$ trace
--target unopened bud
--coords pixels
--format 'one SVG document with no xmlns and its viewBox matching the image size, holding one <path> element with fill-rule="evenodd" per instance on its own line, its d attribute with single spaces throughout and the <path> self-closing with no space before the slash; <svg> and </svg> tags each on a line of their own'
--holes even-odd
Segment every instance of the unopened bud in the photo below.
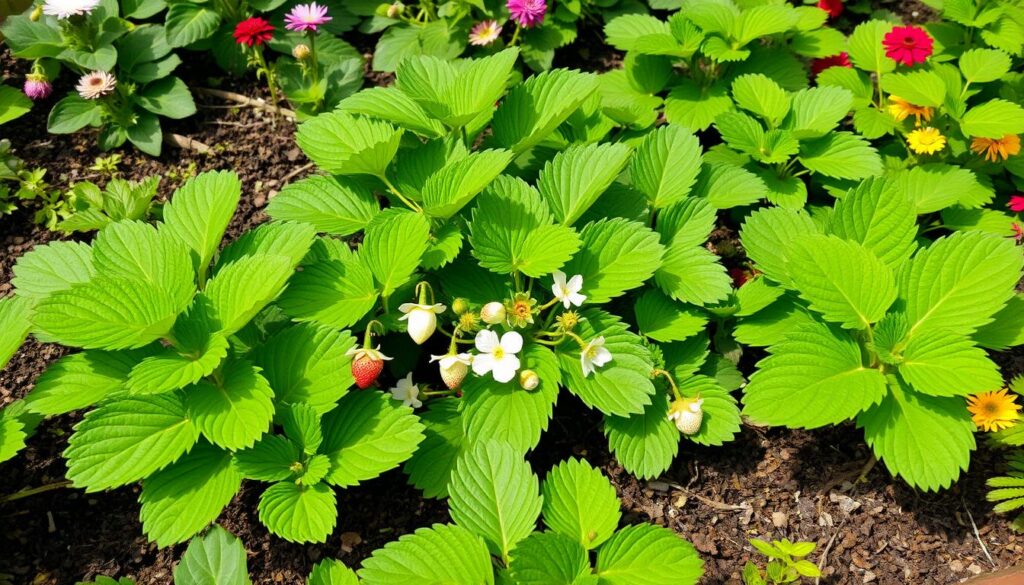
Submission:
<svg viewBox="0 0 1024 585">
<path fill-rule="evenodd" d="M 519 377 L 519 381 L 521 386 L 524 390 L 531 391 L 535 390 L 539 385 L 540 379 L 537 373 L 533 370 L 526 369 L 520 372 Z"/>
<path fill-rule="evenodd" d="M 460 315 L 468 311 L 470 308 L 469 302 L 464 298 L 456 298 L 452 304 L 452 309 L 455 314 Z"/>
<path fill-rule="evenodd" d="M 481 310 L 480 317 L 484 322 L 492 325 L 501 323 L 505 320 L 506 314 L 506 310 L 504 304 L 500 302 L 495 301 L 485 304 Z"/>
<path fill-rule="evenodd" d="M 405 6 L 402 2 L 393 2 L 387 9 L 386 13 L 388 18 L 394 18 L 404 10 Z"/>
<path fill-rule="evenodd" d="M 300 43 L 292 49 L 292 54 L 295 59 L 302 61 L 306 59 L 310 56 L 311 51 L 309 46 L 305 44 Z"/>
<path fill-rule="evenodd" d="M 33 23 L 39 21 L 42 16 L 43 12 L 43 6 L 38 4 L 30 15 L 30 19 Z"/>
</svg>

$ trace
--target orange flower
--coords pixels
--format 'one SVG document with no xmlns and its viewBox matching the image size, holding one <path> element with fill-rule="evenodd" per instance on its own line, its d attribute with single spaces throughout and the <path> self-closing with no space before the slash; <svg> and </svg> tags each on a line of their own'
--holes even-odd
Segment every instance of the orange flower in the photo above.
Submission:
<svg viewBox="0 0 1024 585">
<path fill-rule="evenodd" d="M 1021 144 L 1019 136 L 1012 134 L 1008 134 L 999 139 L 995 139 L 980 137 L 973 138 L 971 144 L 971 150 L 979 155 L 984 155 L 985 159 L 992 162 L 999 162 L 1000 159 L 1005 160 L 1012 156 L 1019 154 L 1021 149 Z"/>
<path fill-rule="evenodd" d="M 1013 426 L 1020 416 L 1018 412 L 1022 407 L 1015 402 L 1016 394 L 1009 394 L 1006 388 L 993 392 L 987 392 L 968 397 L 968 410 L 972 415 L 972 419 L 978 428 L 987 432 L 994 431 Z"/>
<path fill-rule="evenodd" d="M 922 119 L 925 121 L 930 121 L 934 110 L 930 107 L 915 105 L 897 96 L 890 96 L 889 99 L 888 111 L 897 122 L 901 122 L 911 115 L 915 116 L 915 126 L 920 126 Z"/>
</svg>

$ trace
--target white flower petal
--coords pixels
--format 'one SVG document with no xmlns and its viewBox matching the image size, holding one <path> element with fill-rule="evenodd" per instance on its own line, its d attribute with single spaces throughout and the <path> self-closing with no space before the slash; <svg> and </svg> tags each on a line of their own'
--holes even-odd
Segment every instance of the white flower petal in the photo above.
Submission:
<svg viewBox="0 0 1024 585">
<path fill-rule="evenodd" d="M 581 306 L 585 301 L 587 297 L 577 292 L 574 292 L 567 297 L 566 302 L 566 308 L 568 308 L 569 303 L 570 303 L 576 306 Z"/>
<path fill-rule="evenodd" d="M 570 279 L 566 285 L 566 288 L 572 293 L 577 293 L 582 290 L 583 284 L 583 279 L 582 275 L 577 274 Z"/>
<path fill-rule="evenodd" d="M 516 356 L 508 354 L 499 360 L 495 360 L 492 371 L 493 376 L 496 382 L 505 383 L 510 381 L 515 377 L 520 365 L 520 361 Z"/>
<path fill-rule="evenodd" d="M 472 368 L 475 374 L 482 376 L 492 371 L 495 364 L 495 359 L 490 353 L 484 353 L 476 356 L 472 362 Z"/>
<path fill-rule="evenodd" d="M 414 308 L 419 307 L 419 305 L 412 303 L 403 303 L 397 308 L 403 313 L 408 313 Z"/>
<path fill-rule="evenodd" d="M 475 346 L 478 351 L 487 354 L 491 353 L 496 348 L 499 346 L 499 339 L 497 334 L 490 330 L 485 329 L 478 332 L 475 338 Z"/>
<path fill-rule="evenodd" d="M 500 346 L 506 353 L 515 354 L 522 350 L 523 342 L 523 337 L 517 332 L 512 331 L 504 334 L 500 341 Z"/>
</svg>

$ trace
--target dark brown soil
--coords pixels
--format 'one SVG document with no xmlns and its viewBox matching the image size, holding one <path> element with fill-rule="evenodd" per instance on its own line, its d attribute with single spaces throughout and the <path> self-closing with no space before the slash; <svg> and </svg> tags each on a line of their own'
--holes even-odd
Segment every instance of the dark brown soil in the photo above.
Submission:
<svg viewBox="0 0 1024 585">
<path fill-rule="evenodd" d="M 718 449 L 686 447 L 673 468 L 659 481 L 641 482 L 630 476 L 609 456 L 598 417 L 565 392 L 546 436 L 531 460 L 539 474 L 566 457 L 581 456 L 608 472 L 623 500 L 626 522 L 651 521 L 670 527 L 695 545 L 706 562 L 705 584 L 738 583 L 743 564 L 752 555 L 748 537 L 805 539 L 819 543 L 812 559 L 825 567 L 822 582 L 835 585 L 867 583 L 929 585 L 956 583 L 979 572 L 1008 566 L 1024 559 L 1024 538 L 1014 535 L 984 500 L 984 480 L 995 472 L 1000 456 L 984 448 L 974 457 L 971 473 L 953 488 L 938 494 L 919 494 L 892 478 L 881 464 L 870 471 L 865 482 L 854 483 L 871 456 L 860 432 L 850 425 L 815 432 L 746 428 L 734 443 Z M 145 540 L 138 521 L 137 486 L 94 495 L 63 488 L 0 505 L 0 573 L 11 573 L 13 584 L 62 585 L 101 574 L 133 577 L 141 584 L 167 584 L 185 545 L 160 550 Z M 335 557 L 354 567 L 377 547 L 419 527 L 449 519 L 444 502 L 423 500 L 397 470 L 362 486 L 339 492 L 339 523 L 325 545 L 295 545 L 269 535 L 255 517 L 260 484 L 247 483 L 218 521 L 244 541 L 254 584 L 303 584 L 311 566 L 322 557 Z M 308 173 L 307 161 L 292 141 L 293 124 L 274 121 L 269 114 L 200 97 L 200 114 L 189 120 L 169 124 L 164 128 L 214 147 L 209 156 L 168 147 L 157 160 L 126 149 L 120 171 L 129 179 L 164 173 L 161 195 L 166 196 L 186 177 L 205 170 L 234 169 L 243 178 L 243 200 L 229 231 L 233 235 L 266 219 L 261 209 L 283 183 Z M 3 130 L 30 165 L 47 167 L 50 182 L 58 187 L 95 176 L 88 168 L 100 153 L 91 137 L 47 135 L 43 130 L 50 102 Z M 62 480 L 65 469 L 60 455 L 76 416 L 45 421 L 24 452 L 0 467 L 0 496 Z M 30 341 L 0 373 L 0 407 L 25 395 L 40 372 L 65 352 L 61 348 Z M 31 208 L 0 220 L 0 296 L 9 290 L 10 268 L 18 256 L 55 236 L 31 224 Z M 612 66 L 621 57 L 583 36 L 577 42 L 582 60 L 559 64 L 593 70 Z M 1024 353 L 999 356 L 1008 376 L 1024 372 Z M 209 81 L 194 71 L 186 72 L 191 87 L 208 85 Z M 252 96 L 261 90 L 248 81 L 230 89 Z M 20 67 L 1 54 L 7 74 Z"/>
</svg>

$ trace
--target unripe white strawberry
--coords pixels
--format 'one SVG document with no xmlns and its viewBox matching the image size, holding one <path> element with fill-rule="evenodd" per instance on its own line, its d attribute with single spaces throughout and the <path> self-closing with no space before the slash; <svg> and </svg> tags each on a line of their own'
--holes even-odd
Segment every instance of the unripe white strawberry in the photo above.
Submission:
<svg viewBox="0 0 1024 585">
<path fill-rule="evenodd" d="M 535 390 L 539 385 L 540 379 L 537 373 L 533 370 L 527 369 L 520 372 L 519 377 L 519 381 L 520 385 L 524 390 L 531 391 Z"/>
<path fill-rule="evenodd" d="M 692 435 L 698 433 L 701 427 L 703 416 L 702 406 L 703 400 L 699 396 L 692 398 L 683 398 L 673 401 L 670 407 L 668 418 L 673 421 L 679 431 L 686 435 Z"/>
<path fill-rule="evenodd" d="M 500 302 L 494 301 L 484 305 L 480 313 L 480 317 L 485 323 L 493 325 L 504 322 L 506 317 L 506 310 L 504 304 Z"/>
<path fill-rule="evenodd" d="M 451 353 L 446 355 L 431 355 L 431 363 L 440 361 L 439 368 L 442 379 L 447 387 L 453 391 L 459 388 L 467 375 L 472 358 L 471 354 L 465 353 Z"/>
</svg>

